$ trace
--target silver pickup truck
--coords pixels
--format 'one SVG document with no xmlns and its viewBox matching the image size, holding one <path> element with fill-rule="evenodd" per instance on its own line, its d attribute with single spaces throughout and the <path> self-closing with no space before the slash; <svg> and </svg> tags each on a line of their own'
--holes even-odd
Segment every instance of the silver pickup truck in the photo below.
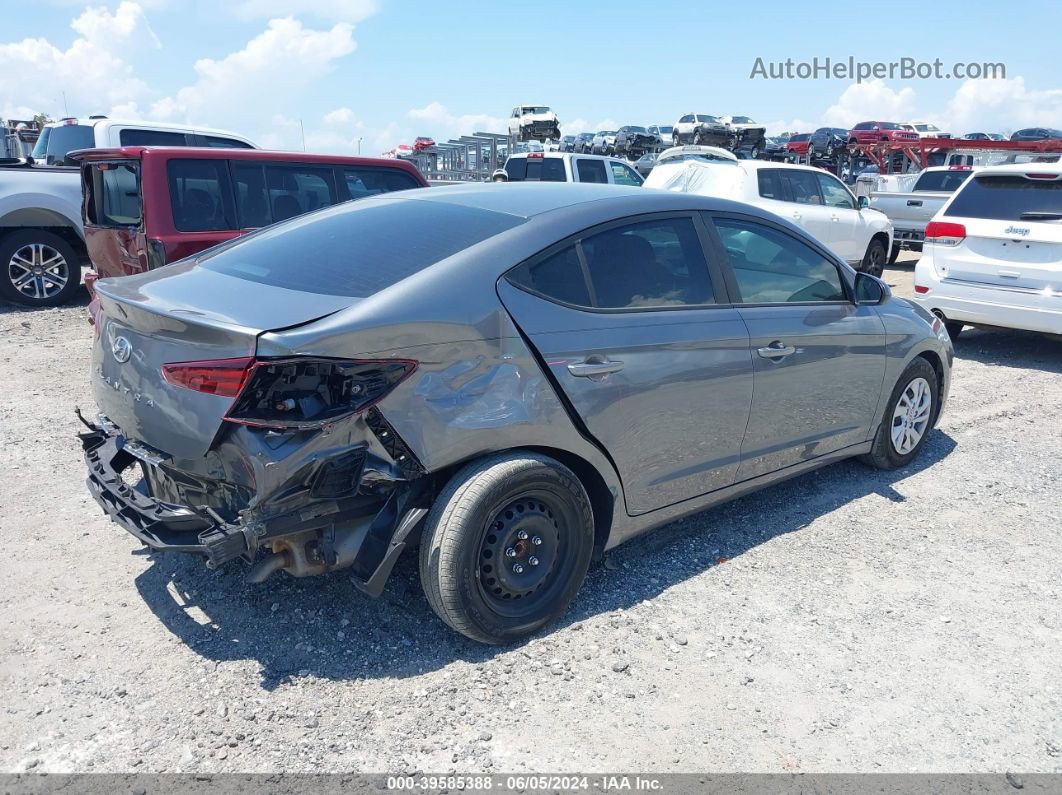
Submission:
<svg viewBox="0 0 1062 795">
<path fill-rule="evenodd" d="M 883 191 L 870 192 L 869 206 L 885 214 L 892 222 L 894 229 L 894 240 L 889 263 L 896 260 L 901 249 L 921 251 L 926 226 L 960 185 L 975 171 L 969 166 L 953 167 L 930 167 L 920 173 L 909 192 Z"/>
</svg>

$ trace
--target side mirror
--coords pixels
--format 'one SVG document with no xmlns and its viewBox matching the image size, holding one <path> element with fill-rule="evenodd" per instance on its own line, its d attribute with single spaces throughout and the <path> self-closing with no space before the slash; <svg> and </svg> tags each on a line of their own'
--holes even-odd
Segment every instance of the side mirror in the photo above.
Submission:
<svg viewBox="0 0 1062 795">
<path fill-rule="evenodd" d="M 860 210 L 864 209 L 869 207 L 869 199 L 866 195 L 862 195 L 858 197 L 858 206 Z"/>
<path fill-rule="evenodd" d="M 877 277 L 864 272 L 857 272 L 855 282 L 855 293 L 857 305 L 880 305 L 886 302 L 891 296 L 891 290 L 886 283 Z"/>
</svg>

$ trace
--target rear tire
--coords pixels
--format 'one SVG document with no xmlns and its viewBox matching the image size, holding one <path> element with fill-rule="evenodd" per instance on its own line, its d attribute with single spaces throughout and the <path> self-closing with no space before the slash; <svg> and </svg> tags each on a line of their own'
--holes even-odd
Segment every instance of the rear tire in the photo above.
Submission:
<svg viewBox="0 0 1062 795">
<path fill-rule="evenodd" d="M 67 302 L 80 287 L 81 275 L 80 258 L 74 248 L 62 237 L 42 229 L 28 229 L 7 235 L 0 240 L 0 296 L 14 303 L 30 307 L 56 306 Z"/>
<path fill-rule="evenodd" d="M 953 342 L 958 339 L 966 325 L 959 321 L 945 321 L 945 328 L 950 338 Z"/>
<path fill-rule="evenodd" d="M 885 245 L 879 240 L 876 239 L 871 241 L 866 252 L 859 269 L 860 270 L 876 277 L 880 277 L 883 272 L 886 256 Z"/>
<path fill-rule="evenodd" d="M 485 644 L 505 644 L 527 637 L 563 615 L 586 577 L 595 538 L 591 505 L 581 482 L 567 467 L 546 456 L 526 451 L 495 455 L 470 464 L 456 473 L 436 500 L 426 522 L 420 549 L 420 577 L 428 602 L 439 617 L 454 630 Z"/>
<path fill-rule="evenodd" d="M 901 250 L 898 245 L 893 245 L 891 249 L 888 261 L 888 265 L 893 265 L 897 260 Z"/>
<path fill-rule="evenodd" d="M 859 458 L 865 463 L 881 470 L 897 469 L 908 465 L 919 453 L 924 445 L 934 424 L 939 406 L 939 384 L 936 372 L 926 359 L 919 357 L 911 362 L 897 381 L 881 421 L 875 434 L 871 451 Z"/>
</svg>

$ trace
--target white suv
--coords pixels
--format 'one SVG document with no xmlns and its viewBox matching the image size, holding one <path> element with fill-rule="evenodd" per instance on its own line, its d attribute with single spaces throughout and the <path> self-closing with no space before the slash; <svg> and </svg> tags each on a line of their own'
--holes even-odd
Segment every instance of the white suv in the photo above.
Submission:
<svg viewBox="0 0 1062 795">
<path fill-rule="evenodd" d="M 512 109 L 509 120 L 509 135 L 519 141 L 541 140 L 558 140 L 560 136 L 560 125 L 558 117 L 549 106 L 535 105 L 521 105 Z"/>
<path fill-rule="evenodd" d="M 663 152 L 644 186 L 718 197 L 751 204 L 772 212 L 801 227 L 857 269 L 880 276 L 892 245 L 893 225 L 884 214 L 869 208 L 832 174 L 817 168 L 756 160 L 740 160 L 731 154 L 713 147 L 681 147 Z M 704 156 L 697 155 L 696 149 L 706 150 Z"/>
<path fill-rule="evenodd" d="M 1029 163 L 984 168 L 976 173 L 949 200 L 926 226 L 922 256 L 915 268 L 915 300 L 946 321 L 947 331 L 955 339 L 965 324 L 1020 329 L 1062 335 L 1062 163 Z"/>
</svg>

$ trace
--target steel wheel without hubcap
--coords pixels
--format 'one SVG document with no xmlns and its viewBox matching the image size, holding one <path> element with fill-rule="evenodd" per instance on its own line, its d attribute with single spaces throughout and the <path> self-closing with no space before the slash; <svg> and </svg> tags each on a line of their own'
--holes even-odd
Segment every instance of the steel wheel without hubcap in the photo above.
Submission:
<svg viewBox="0 0 1062 795">
<path fill-rule="evenodd" d="M 49 245 L 40 243 L 30 243 L 15 250 L 11 256 L 8 265 L 8 278 L 13 288 L 24 298 L 39 301 L 53 297 L 60 293 L 66 285 L 70 276 L 68 263 L 61 252 Z"/>
<path fill-rule="evenodd" d="M 512 616 L 534 610 L 537 595 L 547 593 L 558 563 L 564 556 L 563 529 L 558 519 L 562 514 L 544 494 L 533 494 L 512 501 L 499 511 L 486 530 L 481 548 L 479 585 L 482 597 L 497 613 Z"/>
<path fill-rule="evenodd" d="M 907 455 L 916 447 L 926 432 L 931 418 L 932 404 L 932 393 L 929 383 L 923 378 L 919 377 L 912 380 L 902 392 L 894 410 L 890 432 L 892 445 L 895 451 L 901 455 Z"/>
</svg>

